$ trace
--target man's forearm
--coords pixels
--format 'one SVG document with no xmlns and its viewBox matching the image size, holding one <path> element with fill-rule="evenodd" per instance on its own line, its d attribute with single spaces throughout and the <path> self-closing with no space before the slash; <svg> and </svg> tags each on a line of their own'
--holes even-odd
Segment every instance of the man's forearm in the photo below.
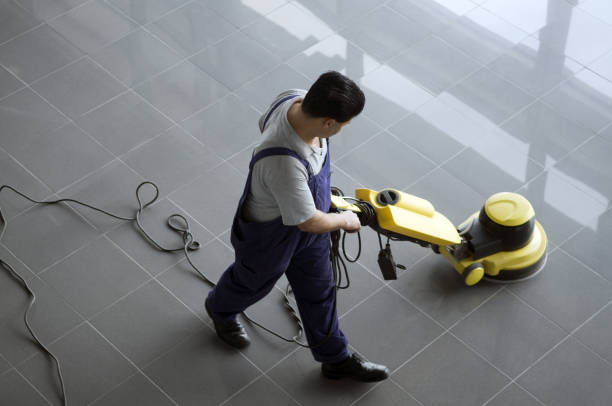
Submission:
<svg viewBox="0 0 612 406">
<path fill-rule="evenodd" d="M 302 231 L 316 233 L 324 233 L 334 231 L 346 227 L 347 219 L 339 213 L 325 213 L 319 210 L 318 209 L 310 219 L 303 223 L 298 225 L 298 228 Z"/>
</svg>

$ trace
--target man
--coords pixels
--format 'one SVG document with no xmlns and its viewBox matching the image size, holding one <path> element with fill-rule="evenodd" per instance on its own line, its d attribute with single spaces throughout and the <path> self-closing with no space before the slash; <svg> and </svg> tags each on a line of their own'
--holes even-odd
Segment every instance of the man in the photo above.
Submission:
<svg viewBox="0 0 612 406">
<path fill-rule="evenodd" d="M 330 232 L 341 229 L 351 232 L 359 231 L 360 223 L 354 212 L 328 213 L 330 205 L 330 166 L 327 139 L 336 134 L 364 109 L 365 95 L 354 82 L 342 74 L 333 71 L 322 74 L 308 91 L 290 90 L 280 94 L 259 121 L 259 128 L 265 139 L 254 151 L 246 184 L 233 222 L 231 240 L 235 250 L 235 261 L 222 275 L 217 285 L 206 298 L 206 310 L 214 323 L 217 334 L 225 342 L 237 348 L 242 348 L 249 344 L 249 337 L 235 316 L 269 293 L 279 278 L 285 274 L 293 290 L 309 345 L 315 360 L 322 362 L 322 375 L 334 379 L 349 377 L 363 381 L 376 381 L 385 379 L 388 375 L 387 367 L 364 361 L 356 354 L 350 354 L 347 341 L 339 327 L 334 301 L 335 291 L 330 259 Z"/>
</svg>

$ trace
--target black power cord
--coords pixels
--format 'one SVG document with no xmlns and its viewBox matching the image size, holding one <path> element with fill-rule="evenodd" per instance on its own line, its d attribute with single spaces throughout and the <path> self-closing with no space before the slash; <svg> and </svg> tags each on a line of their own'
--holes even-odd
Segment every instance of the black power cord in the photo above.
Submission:
<svg viewBox="0 0 612 406">
<path fill-rule="evenodd" d="M 161 252 L 172 252 L 183 251 L 188 262 L 201 278 L 211 286 L 217 285 L 207 278 L 192 262 L 189 252 L 200 248 L 200 244 L 194 238 L 189 226 L 188 220 L 180 214 L 172 214 L 167 221 L 167 225 L 173 230 L 180 234 L 184 243 L 182 247 L 172 248 L 164 247 L 155 241 L 144 229 L 141 223 L 141 216 L 144 210 L 156 201 L 159 195 L 159 189 L 153 182 L 145 181 L 137 185 L 136 192 L 138 208 L 134 217 L 126 217 L 115 214 L 78 200 L 68 198 L 46 201 L 38 201 L 8 185 L 1 185 L 0 194 L 5 188 L 36 204 L 51 205 L 63 203 L 73 203 L 90 209 L 120 220 L 134 222 L 139 233 L 153 246 Z M 24 322 L 28 330 L 41 349 L 53 359 L 56 365 L 61 391 L 61 398 L 64 405 L 68 403 L 63 376 L 59 360 L 40 340 L 31 326 L 28 318 L 30 311 L 36 300 L 36 296 L 26 281 L 7 263 L 0 259 L 0 266 L 21 284 L 28 293 L 30 301 L 24 315 Z M 304 348 L 315 348 L 321 346 L 330 338 L 333 327 L 333 318 L 326 337 L 314 345 L 305 344 L 301 340 L 304 330 L 298 311 L 292 304 L 289 298 L 291 291 L 289 283 L 284 294 L 284 301 L 296 323 L 298 328 L 298 334 L 292 338 L 288 338 L 279 334 L 250 318 L 246 312 L 242 313 L 245 319 L 256 326 L 286 342 L 292 342 Z M 333 302 L 334 314 L 337 310 L 337 290 L 349 288 L 350 284 L 347 267 L 340 255 L 339 244 L 341 232 L 336 231 L 331 233 L 330 257 L 335 284 L 333 291 L 334 298 Z M 145 184 L 153 187 L 155 191 L 155 196 L 143 205 L 140 195 L 140 190 Z M 0 240 L 7 225 L 7 222 L 0 207 Z M 345 258 L 350 262 L 356 262 L 361 252 L 361 241 L 359 237 L 359 249 L 356 258 L 350 260 L 346 255 L 343 231 L 342 244 Z M 342 286 L 342 273 L 346 279 L 346 284 Z"/>
</svg>

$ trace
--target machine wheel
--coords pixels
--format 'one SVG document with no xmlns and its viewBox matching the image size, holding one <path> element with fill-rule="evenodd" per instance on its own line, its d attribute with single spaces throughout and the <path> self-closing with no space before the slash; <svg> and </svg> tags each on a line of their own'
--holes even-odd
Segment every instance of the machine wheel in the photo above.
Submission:
<svg viewBox="0 0 612 406">
<path fill-rule="evenodd" d="M 484 274 L 484 268 L 482 264 L 478 262 L 476 262 L 465 268 L 462 274 L 465 282 L 467 286 L 472 286 L 479 282 L 483 278 Z"/>
</svg>

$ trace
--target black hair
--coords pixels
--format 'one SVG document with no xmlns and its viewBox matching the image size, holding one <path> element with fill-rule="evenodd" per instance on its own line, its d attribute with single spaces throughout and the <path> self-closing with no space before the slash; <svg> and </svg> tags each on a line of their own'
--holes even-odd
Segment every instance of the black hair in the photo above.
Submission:
<svg viewBox="0 0 612 406">
<path fill-rule="evenodd" d="M 328 117 L 333 119 L 340 123 L 346 122 L 361 113 L 365 104 L 365 95 L 356 83 L 347 77 L 336 71 L 328 71 L 320 76 L 310 88 L 302 102 L 301 107 L 303 112 L 312 117 Z"/>
</svg>

